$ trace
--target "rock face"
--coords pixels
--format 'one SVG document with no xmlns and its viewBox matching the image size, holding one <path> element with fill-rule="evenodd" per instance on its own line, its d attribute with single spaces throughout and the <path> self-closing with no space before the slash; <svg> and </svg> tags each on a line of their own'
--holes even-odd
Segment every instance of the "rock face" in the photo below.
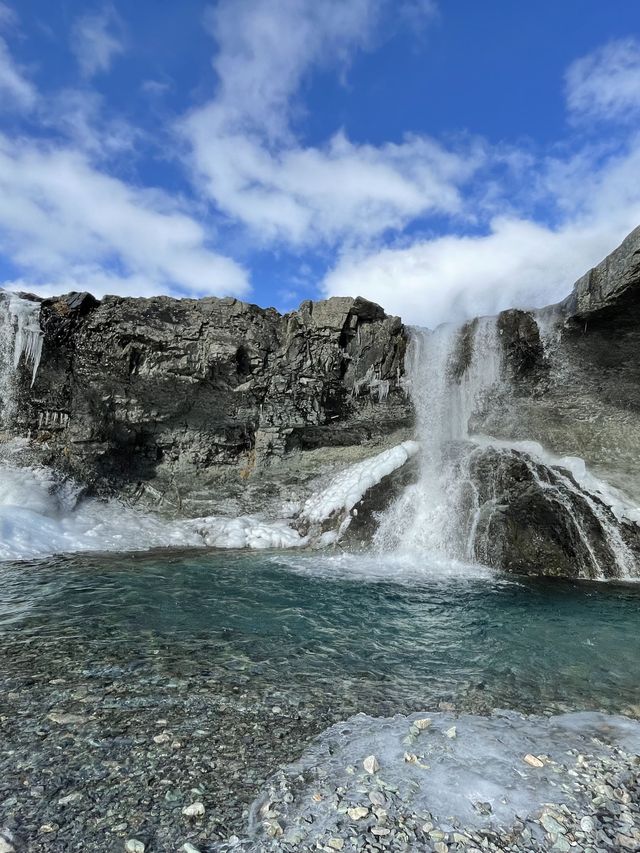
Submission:
<svg viewBox="0 0 640 853">
<path fill-rule="evenodd" d="M 536 441 L 558 457 L 581 457 L 591 473 L 624 492 L 633 504 L 640 505 L 640 247 L 639 227 L 606 259 L 577 282 L 570 296 L 559 305 L 535 312 L 512 310 L 501 313 L 496 320 L 503 352 L 504 385 L 490 409 L 478 409 L 472 423 L 475 431 L 508 441 Z M 544 465 L 521 452 L 488 449 L 475 454 L 470 473 L 482 504 L 475 545 L 476 557 L 486 563 L 524 573 L 590 577 L 640 575 L 640 528 L 632 520 L 616 518 L 607 503 L 583 491 L 559 460 L 558 465 Z"/>
<path fill-rule="evenodd" d="M 227 515 L 261 512 L 279 516 L 285 502 L 301 504 L 322 478 L 414 436 L 416 413 L 406 390 L 405 359 L 410 331 L 378 306 L 358 297 L 305 303 L 286 316 L 232 299 L 106 298 L 99 302 L 86 293 L 41 301 L 39 319 L 42 336 L 27 342 L 33 365 L 24 365 L 7 380 L 14 353 L 0 346 L 6 369 L 0 388 L 5 437 L 31 437 L 32 458 L 73 476 L 97 495 L 119 495 L 178 516 Z M 615 252 L 577 282 L 571 295 L 560 304 L 540 311 L 508 310 L 494 319 L 503 377 L 488 389 L 480 387 L 482 355 L 474 351 L 486 337 L 487 319 L 467 322 L 458 332 L 446 370 L 447 381 L 473 402 L 468 432 L 490 436 L 492 440 L 464 452 L 455 492 L 466 556 L 511 571 L 579 577 L 616 577 L 640 573 L 640 528 L 632 516 L 611 509 L 620 488 L 637 510 L 640 500 L 640 227 Z M 367 544 L 391 497 L 422 474 L 416 460 L 375 486 L 361 502 L 348 530 L 351 544 Z M 590 473 L 607 483 L 608 497 L 575 477 L 575 462 L 560 457 L 582 457 Z M 516 442 L 539 442 L 548 451 L 546 461 Z"/>
<path fill-rule="evenodd" d="M 596 497 L 583 491 L 567 469 L 540 464 L 523 452 L 492 448 L 474 450 L 468 463 L 468 477 L 474 488 L 473 511 L 477 513 L 475 520 L 474 555 L 479 562 L 521 574 L 586 578 L 611 578 L 633 575 L 640 553 L 640 527 L 629 520 L 616 518 L 610 507 Z"/>
<path fill-rule="evenodd" d="M 616 251 L 577 282 L 571 295 L 561 305 L 535 312 L 507 311 L 497 317 L 505 354 L 505 369 L 511 381 L 501 403 L 475 425 L 481 431 L 499 438 L 537 441 L 556 454 L 582 456 L 594 473 L 626 492 L 640 504 L 640 344 L 640 232 L 639 228 L 630 234 Z"/>
<path fill-rule="evenodd" d="M 86 293 L 42 301 L 40 321 L 44 336 L 41 363 L 32 389 L 25 370 L 16 389 L 18 400 L 12 433 L 31 436 L 42 449 L 42 461 L 63 469 L 101 494 L 121 493 L 180 515 L 233 514 L 264 509 L 304 491 L 304 483 L 327 468 L 347 465 L 405 437 L 412 424 L 412 408 L 401 386 L 407 334 L 398 318 L 386 316 L 380 307 L 360 298 L 338 298 L 302 304 L 299 310 L 286 316 L 232 299 L 177 300 L 166 297 L 143 299 L 108 297 L 99 302 Z"/>
</svg>

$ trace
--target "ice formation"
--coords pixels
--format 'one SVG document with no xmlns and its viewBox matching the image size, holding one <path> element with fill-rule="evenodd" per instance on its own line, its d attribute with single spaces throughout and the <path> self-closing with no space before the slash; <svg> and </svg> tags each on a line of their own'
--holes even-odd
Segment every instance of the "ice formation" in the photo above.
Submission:
<svg viewBox="0 0 640 853">
<path fill-rule="evenodd" d="M 284 521 L 271 521 L 249 516 L 238 518 L 211 517 L 187 520 L 170 521 L 138 511 L 117 501 L 82 500 L 76 484 L 56 478 L 51 470 L 0 463 L 0 560 L 25 560 L 61 553 L 89 551 L 133 551 L 161 547 L 203 547 L 259 549 L 297 547 L 306 544 L 306 539 Z"/>
<path fill-rule="evenodd" d="M 364 496 L 369 489 L 381 482 L 381 480 L 403 465 L 418 452 L 419 446 L 416 441 L 406 441 L 375 456 L 353 465 L 333 478 L 326 488 L 309 498 L 304 504 L 301 517 L 313 523 L 319 523 L 342 511 L 350 512 Z"/>
<path fill-rule="evenodd" d="M 43 334 L 40 327 L 40 303 L 36 301 L 26 300 L 14 294 L 9 294 L 0 303 L 8 325 L 14 329 L 13 366 L 15 371 L 23 357 L 27 365 L 31 367 L 32 377 L 31 385 L 35 380 L 41 359 L 43 342 Z"/>
<path fill-rule="evenodd" d="M 255 839 L 263 835 L 265 807 L 275 810 L 284 833 L 295 830 L 302 833 L 299 843 L 307 849 L 324 846 L 340 819 L 340 803 L 367 810 L 359 823 L 362 832 L 377 823 L 369 792 L 378 792 L 387 808 L 397 808 L 401 813 L 428 814 L 436 826 L 452 831 L 459 825 L 481 831 L 498 831 L 541 814 L 548 805 L 565 803 L 579 812 L 589 813 L 593 807 L 590 797 L 575 784 L 584 755 L 605 758 L 622 753 L 630 757 L 640 752 L 640 723 L 630 719 L 589 712 L 547 717 L 525 717 L 514 712 L 496 712 L 488 717 L 442 713 L 416 714 L 409 717 L 375 718 L 360 714 L 329 729 L 304 753 L 300 760 L 286 768 L 251 808 L 250 831 Z M 362 764 L 372 755 L 380 767 L 374 775 L 367 773 Z M 544 829 L 532 822 L 530 830 L 543 836 Z M 280 798 L 284 789 L 293 792 L 285 801 Z M 335 790 L 341 793 L 336 806 Z"/>
<path fill-rule="evenodd" d="M 258 549 L 297 548 L 311 544 L 322 547 L 337 541 L 346 526 L 344 520 L 336 519 L 335 530 L 320 532 L 314 537 L 299 533 L 292 518 L 272 519 L 249 515 L 233 518 L 216 516 L 170 521 L 138 511 L 115 500 L 81 499 L 78 486 L 57 477 L 49 469 L 21 467 L 18 462 L 0 462 L 0 560 L 32 559 L 58 553 L 87 551 L 142 550 L 158 547 L 209 547 L 233 549 Z M 348 513 L 370 488 L 418 452 L 416 442 L 406 442 L 351 467 L 337 475 L 326 488 L 307 501 L 300 517 L 307 522 L 325 521 L 340 510 Z M 297 507 L 293 503 L 283 508 L 283 515 L 294 515 Z"/>
</svg>

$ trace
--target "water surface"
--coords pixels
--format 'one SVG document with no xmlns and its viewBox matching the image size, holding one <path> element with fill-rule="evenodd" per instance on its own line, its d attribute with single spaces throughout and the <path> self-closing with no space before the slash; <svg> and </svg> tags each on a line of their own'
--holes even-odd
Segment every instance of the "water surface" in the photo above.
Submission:
<svg viewBox="0 0 640 853">
<path fill-rule="evenodd" d="M 313 701 L 313 696 L 351 713 L 354 704 L 370 712 L 429 707 L 446 700 L 468 710 L 496 706 L 531 711 L 574 709 L 624 710 L 640 701 L 640 632 L 638 628 L 639 589 L 635 586 L 515 580 L 502 574 L 450 564 L 442 567 L 359 556 L 337 556 L 193 552 L 179 554 L 86 556 L 0 566 L 0 649 L 10 650 L 14 676 L 22 663 L 26 673 L 36 658 L 42 668 L 50 657 L 53 667 L 85 676 L 113 670 L 113 677 L 133 668 L 139 678 L 147 674 L 211 676 L 287 694 L 292 701 Z"/>
</svg>

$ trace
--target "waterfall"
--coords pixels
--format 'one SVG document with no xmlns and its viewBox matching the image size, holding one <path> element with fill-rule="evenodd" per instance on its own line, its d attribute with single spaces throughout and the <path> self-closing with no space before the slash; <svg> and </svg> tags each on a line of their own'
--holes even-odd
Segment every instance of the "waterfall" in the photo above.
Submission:
<svg viewBox="0 0 640 853">
<path fill-rule="evenodd" d="M 408 355 L 409 390 L 415 405 L 418 434 L 421 440 L 418 480 L 399 497 L 383 518 L 374 539 L 375 546 L 382 551 L 395 550 L 427 552 L 440 557 L 472 561 L 472 538 L 467 521 L 469 496 L 473 497 L 474 486 L 465 475 L 464 455 L 470 434 L 470 422 L 475 411 L 489 404 L 492 394 L 502 384 L 502 354 L 495 318 L 481 318 L 464 326 L 444 325 L 433 331 L 413 330 Z"/>
<path fill-rule="evenodd" d="M 567 539 L 577 543 L 572 558 L 581 576 L 592 578 L 618 577 L 627 578 L 637 575 L 637 560 L 625 539 L 625 526 L 638 522 L 638 508 L 625 501 L 623 495 L 592 476 L 578 457 L 555 458 L 533 442 L 506 442 L 473 432 L 483 414 L 499 407 L 502 398 L 511 391 L 503 364 L 504 354 L 496 318 L 482 318 L 462 326 L 443 325 L 434 331 L 413 330 L 407 359 L 408 387 L 415 407 L 420 448 L 417 481 L 404 490 L 382 517 L 373 544 L 379 552 L 404 553 L 430 559 L 466 562 L 488 561 L 494 566 L 501 544 L 491 540 L 504 528 L 494 526 L 495 513 L 502 513 L 511 499 L 514 466 L 519 466 L 524 478 L 560 515 Z M 551 321 L 545 339 L 550 350 L 556 342 L 554 325 Z M 524 489 L 515 494 L 514 500 L 523 494 Z M 548 533 L 540 522 L 541 534 Z"/>
<path fill-rule="evenodd" d="M 27 300 L 11 293 L 0 293 L 0 416 L 5 426 L 11 421 L 15 414 L 16 402 L 16 374 L 21 361 L 31 370 L 31 386 L 34 384 L 42 354 L 43 336 L 40 326 L 40 302 Z"/>
</svg>

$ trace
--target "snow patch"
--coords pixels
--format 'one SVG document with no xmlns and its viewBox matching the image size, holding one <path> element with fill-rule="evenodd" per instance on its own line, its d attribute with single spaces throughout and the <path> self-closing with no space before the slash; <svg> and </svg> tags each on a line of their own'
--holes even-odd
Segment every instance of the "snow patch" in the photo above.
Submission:
<svg viewBox="0 0 640 853">
<path fill-rule="evenodd" d="M 381 482 L 381 480 L 406 463 L 408 459 L 417 454 L 420 445 L 414 441 L 406 441 L 375 456 L 355 464 L 336 476 L 327 487 L 306 501 L 300 517 L 312 523 L 319 523 L 343 510 L 349 512 L 364 496 L 369 489 Z"/>
</svg>

